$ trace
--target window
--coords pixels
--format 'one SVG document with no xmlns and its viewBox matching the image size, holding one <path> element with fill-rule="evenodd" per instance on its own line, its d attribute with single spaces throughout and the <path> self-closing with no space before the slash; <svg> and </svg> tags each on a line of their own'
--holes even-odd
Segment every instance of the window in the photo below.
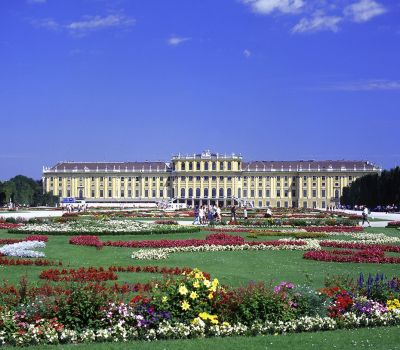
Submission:
<svg viewBox="0 0 400 350">
<path fill-rule="evenodd" d="M 325 209 L 326 208 L 326 204 L 325 201 L 322 201 L 322 208 Z"/>
<path fill-rule="evenodd" d="M 313 181 L 316 181 L 318 179 L 316 178 L 318 177 L 314 176 L 312 177 Z"/>
<path fill-rule="evenodd" d="M 220 181 L 223 181 L 224 179 L 224 177 L 222 176 L 220 176 Z"/>
<path fill-rule="evenodd" d="M 321 185 L 323 187 L 325 187 L 325 182 L 322 182 Z"/>
<path fill-rule="evenodd" d="M 284 207 L 286 208 L 290 207 L 288 205 L 288 203 L 286 200 L 284 203 Z"/>
<path fill-rule="evenodd" d="M 112 197 L 112 190 L 108 190 L 108 197 Z"/>
<path fill-rule="evenodd" d="M 335 199 L 339 199 L 339 190 L 336 189 L 335 192 Z"/>
<path fill-rule="evenodd" d="M 93 189 L 91 192 L 91 197 L 94 198 L 95 196 L 95 192 Z"/>
<path fill-rule="evenodd" d="M 266 206 L 270 206 L 270 201 L 267 201 L 266 204 Z"/>
<path fill-rule="evenodd" d="M 316 187 L 316 183 L 315 182 L 311 185 L 314 187 Z"/>
<path fill-rule="evenodd" d="M 296 190 L 292 190 L 292 197 L 296 197 Z"/>
<path fill-rule="evenodd" d="M 105 179 L 102 177 L 100 177 L 100 181 L 103 181 Z"/>
<path fill-rule="evenodd" d="M 335 176 L 335 181 L 338 181 L 339 180 L 339 176 Z"/>
<path fill-rule="evenodd" d="M 121 190 L 121 197 L 125 197 L 125 194 L 123 190 Z"/>
<path fill-rule="evenodd" d="M 156 190 L 152 190 L 152 197 L 155 198 L 156 196 Z"/>
<path fill-rule="evenodd" d="M 208 175 L 207 177 L 206 175 L 204 178 L 205 181 L 208 181 L 209 179 Z"/>
<path fill-rule="evenodd" d="M 185 181 L 185 176 L 181 176 L 181 181 Z"/>
<path fill-rule="evenodd" d="M 121 182 L 124 182 L 124 177 L 121 177 L 120 181 L 121 179 Z"/>
<path fill-rule="evenodd" d="M 196 176 L 196 180 L 199 181 L 200 181 L 201 177 L 200 179 L 200 176 Z"/>
<path fill-rule="evenodd" d="M 284 197 L 288 197 L 288 190 L 285 190 L 284 193 Z"/>
<path fill-rule="evenodd" d="M 136 196 L 137 199 L 140 195 L 139 192 L 139 190 L 136 190 L 135 196 Z"/>
<path fill-rule="evenodd" d="M 185 198 L 185 189 L 183 188 L 181 188 L 181 198 Z"/>
<path fill-rule="evenodd" d="M 221 171 L 224 170 L 224 163 L 222 162 L 220 162 L 220 169 Z"/>
<path fill-rule="evenodd" d="M 231 162 L 228 162 L 227 165 L 227 169 L 230 170 L 231 170 L 232 166 Z"/>
<path fill-rule="evenodd" d="M 317 207 L 317 202 L 315 201 L 313 201 L 313 209 L 316 209 Z"/>
<path fill-rule="evenodd" d="M 323 176 L 321 177 L 322 181 L 325 181 L 327 179 L 325 178 L 327 177 Z"/>
<path fill-rule="evenodd" d="M 208 171 L 209 166 L 207 161 L 206 163 L 205 161 L 204 166 L 204 170 Z"/>
<path fill-rule="evenodd" d="M 61 182 L 62 181 L 62 177 L 60 177 L 57 179 Z M 92 177 L 92 181 L 94 181 L 94 177 Z M 351 180 L 351 179 L 350 178 L 350 180 Z"/>
<path fill-rule="evenodd" d="M 216 192 L 217 192 L 216 188 L 212 188 L 212 198 L 216 198 Z"/>
<path fill-rule="evenodd" d="M 277 208 L 280 208 L 281 206 L 281 205 L 280 201 L 277 201 Z"/>
<path fill-rule="evenodd" d="M 192 181 L 193 180 L 193 176 L 189 176 L 188 180 L 189 178 L 189 181 Z"/>
<path fill-rule="evenodd" d="M 189 170 L 193 170 L 193 164 L 191 161 L 189 164 Z"/>
<path fill-rule="evenodd" d="M 164 197 L 164 191 L 162 190 L 159 191 L 159 196 L 160 198 Z"/>
<path fill-rule="evenodd" d="M 270 197 L 270 191 L 268 188 L 266 191 L 266 197 Z"/>
<path fill-rule="evenodd" d="M 321 197 L 324 198 L 326 197 L 326 190 L 321 190 Z"/>
<path fill-rule="evenodd" d="M 231 188 L 228 188 L 227 191 L 227 196 L 229 199 L 232 195 L 232 191 Z"/>
<path fill-rule="evenodd" d="M 186 165 L 183 161 L 181 164 L 181 170 L 184 171 L 186 170 Z"/>
<path fill-rule="evenodd" d="M 349 181 L 352 181 L 353 177 L 351 176 L 349 176 Z"/>
<path fill-rule="evenodd" d="M 112 177 L 110 177 L 109 176 L 108 181 L 112 181 Z"/>
<path fill-rule="evenodd" d="M 145 197 L 147 198 L 149 195 L 148 190 L 145 190 Z"/>
<path fill-rule="evenodd" d="M 288 176 L 284 176 L 284 180 L 287 181 L 288 181 Z"/>
<path fill-rule="evenodd" d="M 264 191 L 260 190 L 258 192 L 258 197 L 262 197 L 263 196 L 262 192 Z"/>
<path fill-rule="evenodd" d="M 196 162 L 196 170 L 200 170 L 200 163 L 198 162 Z"/>
<path fill-rule="evenodd" d="M 277 193 L 276 196 L 279 197 L 280 197 L 281 194 L 279 189 L 278 191 L 277 189 Z"/>
<path fill-rule="evenodd" d="M 303 179 L 303 181 L 307 181 L 307 176 L 304 176 Z"/>
<path fill-rule="evenodd" d="M 246 191 L 244 188 L 243 193 L 244 198 L 248 197 L 247 196 L 247 189 Z"/>
<path fill-rule="evenodd" d="M 307 197 L 307 190 L 303 190 L 303 197 Z"/>
<path fill-rule="evenodd" d="M 207 198 L 208 198 L 208 191 L 209 193 L 208 188 L 205 188 L 204 191 L 204 197 Z"/>
<path fill-rule="evenodd" d="M 212 164 L 212 170 L 216 170 L 216 164 L 214 161 Z"/>
<path fill-rule="evenodd" d="M 62 196 L 62 192 L 60 189 L 58 192 L 58 196 L 61 197 Z M 92 195 L 92 197 L 93 197 L 93 196 Z"/>
<path fill-rule="evenodd" d="M 104 193 L 102 189 L 100 191 L 100 197 L 104 197 Z M 69 195 L 68 194 L 68 196 L 69 196 Z"/>
<path fill-rule="evenodd" d="M 216 181 L 217 177 L 216 176 L 212 176 L 212 180 L 215 181 Z"/>
<path fill-rule="evenodd" d="M 227 179 L 229 181 L 233 180 L 232 179 L 232 177 L 228 176 Z"/>
<path fill-rule="evenodd" d="M 188 194 L 189 198 L 191 198 L 193 197 L 193 189 L 191 188 L 189 188 L 189 196 Z"/>
<path fill-rule="evenodd" d="M 262 207 L 262 201 L 259 201 L 258 203 L 258 207 Z"/>
<path fill-rule="evenodd" d="M 132 197 L 132 190 L 128 190 L 128 197 Z"/>
<path fill-rule="evenodd" d="M 196 198 L 200 198 L 200 188 L 196 188 Z"/>
<path fill-rule="evenodd" d="M 279 183 L 280 180 L 280 176 L 277 176 L 277 180 Z"/>
<path fill-rule="evenodd" d="M 305 208 L 306 210 L 307 206 L 307 202 L 303 202 L 303 208 Z"/>
<path fill-rule="evenodd" d="M 251 190 L 250 195 L 251 198 L 253 198 L 255 193 L 254 194 L 254 190 Z"/>
<path fill-rule="evenodd" d="M 312 192 L 312 197 L 316 198 L 315 197 L 317 196 L 317 192 L 318 191 L 314 190 Z"/>
</svg>

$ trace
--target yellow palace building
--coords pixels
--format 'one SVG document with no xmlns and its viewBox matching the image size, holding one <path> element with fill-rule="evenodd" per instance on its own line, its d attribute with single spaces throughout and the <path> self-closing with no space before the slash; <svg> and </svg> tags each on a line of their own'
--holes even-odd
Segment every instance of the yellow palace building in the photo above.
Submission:
<svg viewBox="0 0 400 350">
<path fill-rule="evenodd" d="M 328 160 L 324 161 L 306 160 L 302 161 L 244 161 L 241 155 L 232 154 L 226 155 L 206 151 L 200 154 L 186 155 L 176 155 L 168 162 L 59 162 L 54 167 L 43 167 L 43 182 L 44 190 L 58 196 L 63 200 L 69 198 L 81 199 L 88 203 L 109 204 L 135 203 L 139 204 L 174 203 L 183 203 L 189 205 L 215 204 L 225 206 L 234 204 L 258 207 L 281 207 L 326 208 L 338 205 L 344 187 L 348 186 L 357 178 L 367 174 L 381 172 L 380 168 L 367 161 Z"/>
</svg>

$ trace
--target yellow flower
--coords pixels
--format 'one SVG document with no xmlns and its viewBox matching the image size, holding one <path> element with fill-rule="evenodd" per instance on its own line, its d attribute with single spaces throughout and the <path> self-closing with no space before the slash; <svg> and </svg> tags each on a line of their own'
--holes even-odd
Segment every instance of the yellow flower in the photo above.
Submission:
<svg viewBox="0 0 400 350">
<path fill-rule="evenodd" d="M 209 316 L 208 313 L 204 312 L 200 313 L 199 312 L 199 317 L 204 320 L 207 320 Z"/>
<path fill-rule="evenodd" d="M 194 277 L 197 279 L 202 279 L 203 277 L 203 273 L 201 272 L 196 272 Z"/>
<path fill-rule="evenodd" d="M 203 284 L 204 284 L 205 287 L 209 288 L 211 286 L 211 282 L 208 280 L 204 280 Z"/>
<path fill-rule="evenodd" d="M 198 294 L 194 291 L 193 290 L 190 294 L 190 298 L 193 299 L 193 300 L 198 298 Z"/>
<path fill-rule="evenodd" d="M 181 306 L 182 310 L 186 311 L 187 310 L 190 308 L 190 305 L 185 299 L 182 303 L 181 301 Z"/>
<path fill-rule="evenodd" d="M 213 299 L 214 295 L 213 297 L 213 293 L 209 293 L 208 297 L 209 299 Z"/>
<path fill-rule="evenodd" d="M 229 323 L 225 321 L 225 323 L 224 321 L 222 325 L 224 326 L 228 326 L 227 327 L 231 325 Z"/>
<path fill-rule="evenodd" d="M 209 291 L 214 292 L 216 292 L 216 286 L 211 286 L 209 289 Z"/>
<path fill-rule="evenodd" d="M 167 302 L 168 298 L 167 296 L 163 296 L 162 298 L 162 302 L 164 303 Z"/>
<path fill-rule="evenodd" d="M 188 292 L 188 290 L 185 285 L 181 284 L 183 285 L 180 285 L 178 292 L 179 290 L 179 294 L 184 295 L 186 295 Z"/>
<path fill-rule="evenodd" d="M 386 304 L 389 311 L 393 310 L 400 309 L 400 303 L 399 299 L 394 299 L 392 300 L 387 300 L 387 303 Z"/>
<path fill-rule="evenodd" d="M 216 287 L 217 287 L 219 283 L 218 279 L 215 278 L 212 282 L 212 285 Z"/>
<path fill-rule="evenodd" d="M 197 280 L 193 283 L 193 287 L 197 289 L 200 288 L 200 284 L 198 280 Z"/>
</svg>

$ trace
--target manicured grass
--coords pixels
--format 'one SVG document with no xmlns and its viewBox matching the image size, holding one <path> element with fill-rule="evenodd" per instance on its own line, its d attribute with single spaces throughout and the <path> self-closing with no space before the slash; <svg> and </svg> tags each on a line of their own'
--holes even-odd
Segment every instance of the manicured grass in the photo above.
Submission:
<svg viewBox="0 0 400 350">
<path fill-rule="evenodd" d="M 207 350 L 211 349 L 226 350 L 243 350 L 262 349 L 273 350 L 290 349 L 303 350 L 316 349 L 320 350 L 337 349 L 343 350 L 352 349 L 362 349 L 389 350 L 400 349 L 399 338 L 400 327 L 386 327 L 384 328 L 369 328 L 353 330 L 343 330 L 309 333 L 293 334 L 273 336 L 274 335 L 251 337 L 238 337 L 216 338 L 185 340 L 174 340 L 151 342 L 103 343 L 55 346 L 41 346 L 25 348 L 34 350 L 39 349 L 50 349 L 70 350 L 74 349 L 83 350 L 112 350 L 116 349 L 121 350 L 129 349 L 154 350 L 174 349 L 175 350 L 197 350 L 202 349 Z"/>
</svg>

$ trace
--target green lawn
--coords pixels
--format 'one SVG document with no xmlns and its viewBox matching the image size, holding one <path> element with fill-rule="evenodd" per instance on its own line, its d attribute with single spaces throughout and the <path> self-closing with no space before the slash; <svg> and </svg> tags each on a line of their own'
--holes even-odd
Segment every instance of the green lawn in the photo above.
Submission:
<svg viewBox="0 0 400 350">
<path fill-rule="evenodd" d="M 48 259 L 63 260 L 64 267 L 77 268 L 83 266 L 140 265 L 154 265 L 199 268 L 210 273 L 224 284 L 235 286 L 246 284 L 251 281 L 262 281 L 274 283 L 282 281 L 290 281 L 296 283 L 309 283 L 316 288 L 322 287 L 326 274 L 349 274 L 356 278 L 360 272 L 376 274 L 382 272 L 389 276 L 399 275 L 399 266 L 388 264 L 370 264 L 328 263 L 302 259 L 303 251 L 245 251 L 210 253 L 180 253 L 172 254 L 169 259 L 158 261 L 138 261 L 130 258 L 133 249 L 127 248 L 105 247 L 101 250 L 91 247 L 76 246 L 68 244 L 69 236 L 49 236 L 49 241 L 44 251 Z M 337 349 L 346 349 L 372 346 L 376 348 L 400 349 L 400 343 L 396 337 L 397 328 L 380 328 L 371 330 L 341 331 L 271 337 L 214 339 L 183 341 L 167 341 L 156 343 L 140 343 L 140 348 L 164 349 L 197 348 L 201 349 L 211 347 L 220 349 L 245 348 L 279 349 L 292 347 L 302 349 L 316 348 L 327 349 L 337 345 Z M 0 266 L 0 279 L 15 283 L 25 274 L 30 281 L 39 281 L 38 276 L 47 267 Z M 101 240 L 183 239 L 188 238 L 203 238 L 210 232 L 198 232 L 200 233 L 144 236 L 102 236 Z M 155 278 L 162 278 L 159 274 L 139 273 L 119 273 L 119 282 L 145 282 Z M 93 344 L 74 346 L 74 348 L 91 349 L 124 349 L 130 346 L 122 344 L 106 345 Z M 383 232 L 389 235 L 399 235 L 399 230 L 393 229 L 371 228 L 367 232 Z M 4 230 L 0 230 L 0 238 L 10 237 L 14 238 L 25 237 L 25 235 L 9 234 Z M 262 237 L 254 240 L 278 239 L 283 237 Z M 65 350 L 73 347 L 65 345 Z"/>
<path fill-rule="evenodd" d="M 337 349 L 341 350 L 354 349 L 374 349 L 391 350 L 400 349 L 399 335 L 400 327 L 386 327 L 384 328 L 369 328 L 353 330 L 342 330 L 310 333 L 292 334 L 275 336 L 239 337 L 216 338 L 185 340 L 174 340 L 151 342 L 141 342 L 89 344 L 70 345 L 56 346 L 60 350 L 70 350 L 74 349 L 81 350 L 116 350 L 135 349 L 146 350 L 165 350 L 172 349 L 177 350 L 212 349 L 223 350 L 244 349 L 248 350 L 257 349 L 276 350 L 287 349 L 306 350 L 313 349 L 324 350 Z M 40 346 L 36 347 L 23 348 L 32 350 L 41 349 L 55 349 L 55 346 Z"/>
</svg>

